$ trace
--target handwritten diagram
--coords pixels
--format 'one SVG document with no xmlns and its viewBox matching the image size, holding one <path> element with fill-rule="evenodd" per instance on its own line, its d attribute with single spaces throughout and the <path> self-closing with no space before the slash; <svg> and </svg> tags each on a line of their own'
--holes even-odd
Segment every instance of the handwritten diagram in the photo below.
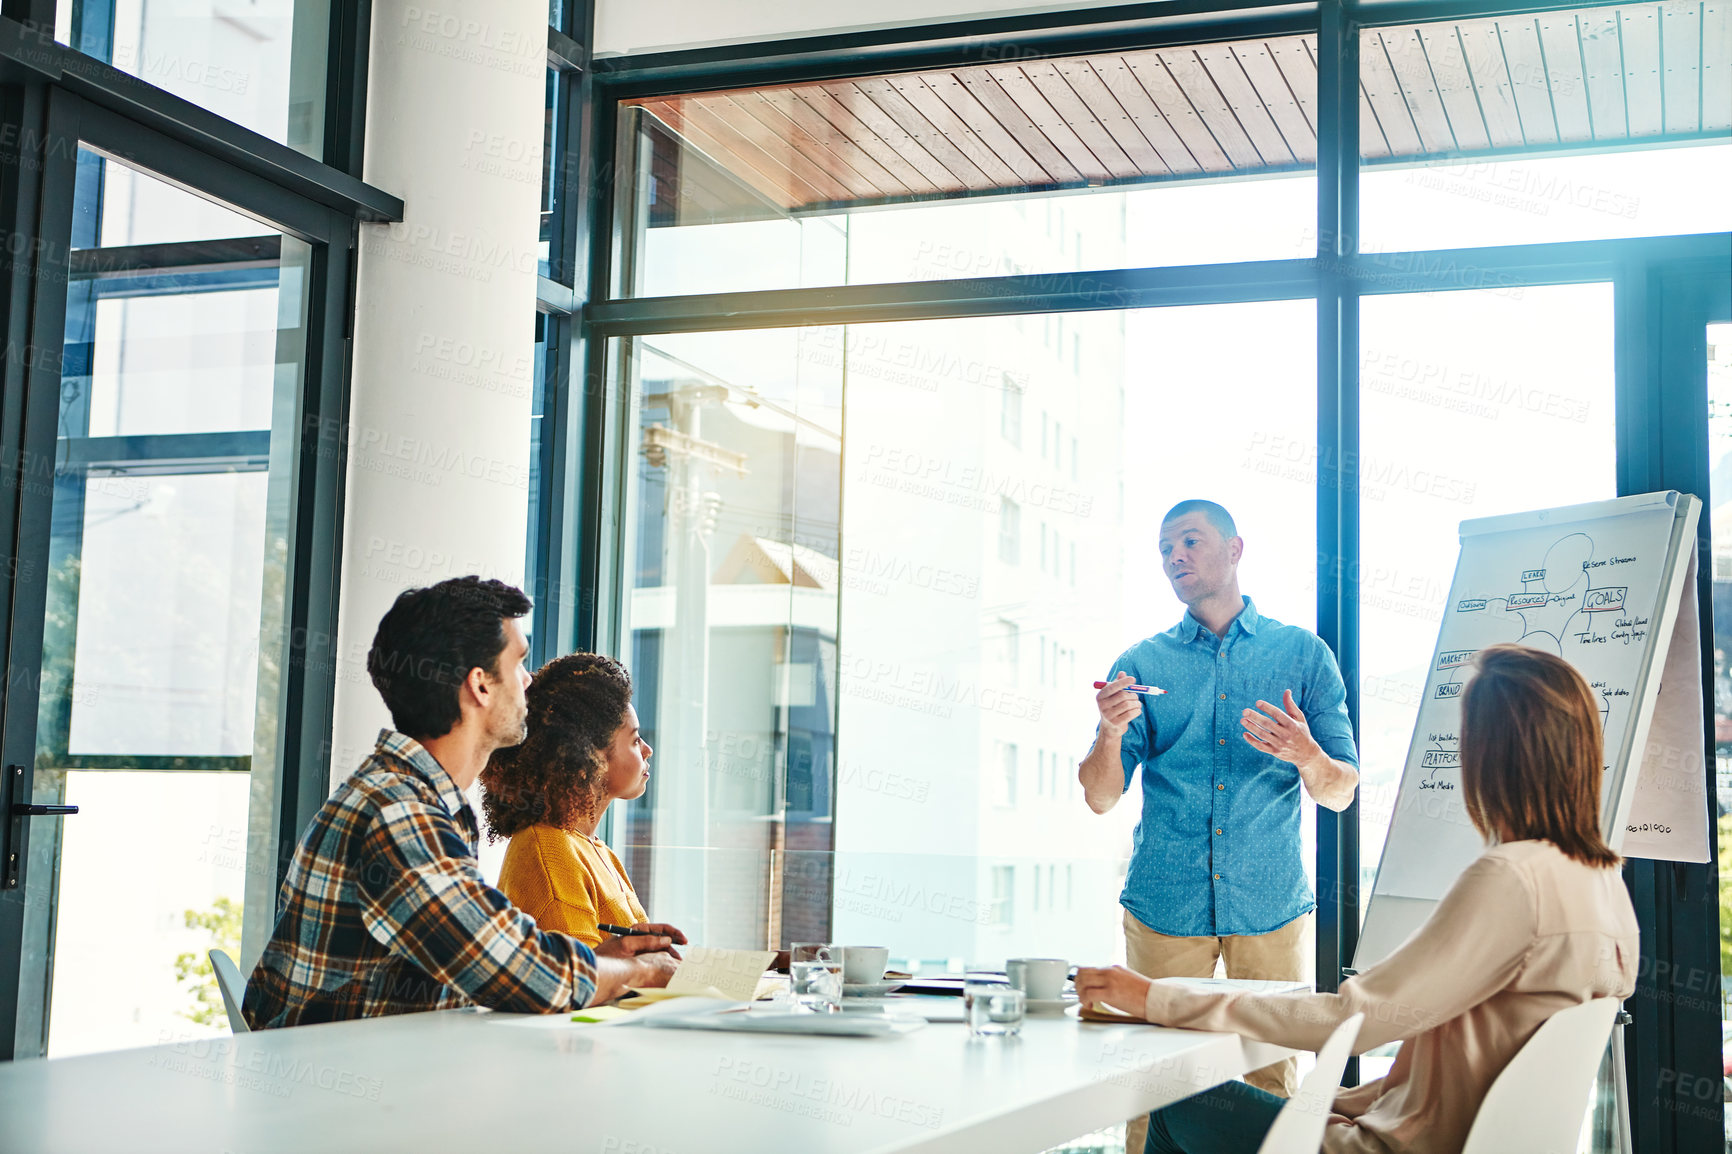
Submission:
<svg viewBox="0 0 1732 1154">
<path fill-rule="evenodd" d="M 1640 560 L 1634 553 L 1609 551 L 1602 557 L 1591 534 L 1575 531 L 1551 543 L 1538 567 L 1524 568 L 1505 587 L 1507 592 L 1454 599 L 1453 615 L 1475 615 L 1499 641 L 1510 641 L 1551 652 L 1580 665 L 1593 646 L 1640 645 L 1648 635 L 1649 617 L 1629 610 L 1630 585 L 1611 582 Z M 1448 649 L 1439 651 L 1434 669 L 1445 675 L 1431 692 L 1434 700 L 1458 699 L 1472 666 L 1477 649 Z M 1614 704 L 1628 704 L 1629 688 L 1599 680 L 1592 683 L 1599 696 L 1603 732 L 1610 724 Z"/>
<path fill-rule="evenodd" d="M 1476 654 L 1490 645 L 1513 642 L 1562 656 L 1582 673 L 1596 697 L 1610 770 L 1637 719 L 1637 696 L 1654 645 L 1651 623 L 1671 559 L 1672 506 L 1657 501 L 1618 510 L 1611 502 L 1595 506 L 1593 515 L 1570 518 L 1562 510 L 1464 523 L 1461 551 L 1416 722 L 1378 880 L 1379 892 L 1437 900 L 1457 873 L 1483 849 L 1483 843 L 1466 812 L 1461 793 L 1461 699 L 1474 674 Z"/>
<path fill-rule="evenodd" d="M 1602 728 L 1607 766 L 1601 800 L 1610 821 L 1623 824 L 1631 846 L 1650 847 L 1673 859 L 1672 844 L 1699 824 L 1705 840 L 1707 816 L 1677 818 L 1679 790 L 1637 790 L 1655 750 L 1688 749 L 1702 730 L 1695 645 L 1676 645 L 1674 635 L 1695 638 L 1694 601 L 1688 623 L 1679 607 L 1690 585 L 1700 503 L 1688 494 L 1666 492 L 1462 522 L 1461 547 L 1419 707 L 1360 945 L 1361 955 L 1372 961 L 1395 949 L 1412 929 L 1416 900 L 1436 902 L 1486 845 L 1466 810 L 1461 787 L 1462 698 L 1474 675 L 1475 657 L 1488 646 L 1513 642 L 1559 655 L 1579 671 L 1592 692 Z M 1655 664 L 1676 656 L 1677 669 L 1667 666 L 1666 684 L 1679 687 L 1668 697 Z M 1659 711 L 1676 706 L 1681 714 L 1661 729 Z M 1695 788 L 1686 796 L 1700 807 L 1706 795 Z M 1382 897 L 1407 899 L 1407 903 L 1379 904 Z"/>
</svg>

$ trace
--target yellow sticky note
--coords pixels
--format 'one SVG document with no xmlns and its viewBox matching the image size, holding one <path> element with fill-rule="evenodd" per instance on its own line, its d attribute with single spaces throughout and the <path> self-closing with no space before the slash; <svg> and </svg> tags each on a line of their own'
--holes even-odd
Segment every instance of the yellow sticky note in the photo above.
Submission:
<svg viewBox="0 0 1732 1154">
<path fill-rule="evenodd" d="M 601 1023 L 629 1016 L 629 1011 L 616 1006 L 604 1005 L 584 1009 L 571 1014 L 571 1021 L 585 1023 Z"/>
</svg>

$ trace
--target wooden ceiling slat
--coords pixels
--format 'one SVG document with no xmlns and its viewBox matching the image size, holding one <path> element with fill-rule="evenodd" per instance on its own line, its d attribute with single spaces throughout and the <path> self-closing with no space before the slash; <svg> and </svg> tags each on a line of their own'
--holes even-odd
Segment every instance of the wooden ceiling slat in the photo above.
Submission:
<svg viewBox="0 0 1732 1154">
<path fill-rule="evenodd" d="M 1139 175 L 1168 175 L 1172 171 L 1155 146 L 1145 135 L 1087 59 L 1058 62 L 1057 67 L 1068 86 L 1087 107 L 1091 114 L 1135 166 Z"/>
<path fill-rule="evenodd" d="M 1417 32 L 1427 62 L 1436 81 L 1439 98 L 1449 116 L 1449 123 L 1458 147 L 1467 150 L 1483 149 L 1489 146 L 1489 139 L 1462 48 L 1452 24 L 1421 26 Z"/>
<path fill-rule="evenodd" d="M 1668 3 L 1659 7 L 1662 56 L 1663 124 L 1665 133 L 1694 133 L 1699 129 L 1701 117 L 1700 80 L 1703 60 L 1702 23 L 1702 5 L 1698 3 Z"/>
<path fill-rule="evenodd" d="M 1398 156 L 1418 155 L 1428 151 L 1419 134 L 1416 124 L 1376 29 L 1362 32 L 1359 52 L 1362 91 L 1371 104 L 1393 155 Z"/>
<path fill-rule="evenodd" d="M 1236 122 L 1249 138 L 1265 165 L 1289 166 L 1296 162 L 1294 152 L 1250 78 L 1232 45 L 1219 44 L 1200 47 L 1197 54 L 1220 95 L 1224 98 Z"/>
<path fill-rule="evenodd" d="M 1065 178 L 1047 170 L 1039 162 L 954 73 L 924 73 L 921 78 L 927 86 L 947 107 L 960 120 L 1014 172 L 1016 181 L 1027 186 L 1061 183 Z"/>
<path fill-rule="evenodd" d="M 1195 49 L 1179 49 L 1159 52 L 1161 62 L 1237 170 L 1254 170 L 1264 167 L 1266 162 L 1236 117 Z"/>
<path fill-rule="evenodd" d="M 880 187 L 844 161 L 826 142 L 805 131 L 770 100 L 766 91 L 747 91 L 729 94 L 734 105 L 757 122 L 770 139 L 784 140 L 803 158 L 848 192 L 848 199 L 869 199 L 889 195 L 892 190 Z M 764 142 L 756 134 L 752 139 L 762 147 Z"/>
<path fill-rule="evenodd" d="M 1485 127 L 1493 148 L 1515 148 L 1524 145 L 1523 124 L 1518 112 L 1502 47 L 1494 20 L 1481 20 L 1461 23 L 1458 30 Z"/>
<path fill-rule="evenodd" d="M 926 119 L 895 87 L 888 78 L 855 80 L 854 87 L 896 122 L 910 138 L 916 141 L 952 175 L 970 189 L 982 190 L 994 187 L 994 182 L 974 163 L 957 143 L 949 139 Z"/>
<path fill-rule="evenodd" d="M 1111 179 L 1114 173 L 1086 146 L 1018 65 L 989 65 L 987 71 L 1000 88 L 1019 108 L 1033 127 L 1044 135 L 1085 181 L 1099 182 Z"/>
<path fill-rule="evenodd" d="M 904 196 L 914 192 L 907 182 L 887 169 L 837 125 L 825 117 L 792 89 L 775 88 L 762 91 L 763 98 L 791 122 L 877 188 L 882 196 Z"/>
<path fill-rule="evenodd" d="M 1082 100 L 1053 63 L 1048 61 L 1033 61 L 1023 66 L 1022 71 L 1054 110 L 1115 179 L 1126 179 L 1142 175 L 1141 169 L 1125 152 Z"/>
<path fill-rule="evenodd" d="M 691 147 L 706 155 L 721 168 L 746 183 L 773 203 L 788 207 L 803 205 L 823 198 L 818 191 L 800 181 L 790 172 L 722 124 L 693 98 L 678 98 L 644 105 L 646 110 L 655 115 Z"/>
<path fill-rule="evenodd" d="M 786 132 L 774 133 L 735 99 L 735 94 L 717 93 L 698 100 L 694 115 L 708 114 L 763 153 L 769 160 L 784 167 L 798 180 L 819 194 L 807 203 L 822 201 L 842 202 L 856 198 L 856 191 L 827 172 L 811 158 L 804 154 Z M 712 126 L 711 135 L 720 135 Z"/>
<path fill-rule="evenodd" d="M 1272 56 L 1287 82 L 1315 136 L 1318 120 L 1317 94 L 1318 74 L 1316 63 L 1316 36 L 1313 34 L 1272 42 Z"/>
<path fill-rule="evenodd" d="M 817 86 L 828 96 L 857 119 L 874 134 L 898 157 L 914 169 L 939 192 L 961 192 L 968 187 L 926 150 L 923 145 L 908 134 L 881 108 L 851 82 L 833 82 Z"/>
<path fill-rule="evenodd" d="M 960 84 L 1057 184 L 1075 184 L 1086 180 L 1082 174 L 1033 121 L 1026 111 L 1003 89 L 995 78 L 985 69 L 974 68 L 959 71 L 955 75 Z"/>
<path fill-rule="evenodd" d="M 1020 156 L 1021 166 L 1014 165 L 981 137 L 918 74 L 891 77 L 891 86 L 946 139 L 954 145 L 995 187 L 1013 188 L 1031 183 L 1025 174 L 1033 166 L 1024 153 Z"/>
<path fill-rule="evenodd" d="M 1623 139 L 1628 136 L 1620 36 L 1615 9 L 1577 14 L 1578 44 L 1583 63 L 1588 106 L 1595 138 L 1602 141 Z"/>
<path fill-rule="evenodd" d="M 1532 16 L 1497 21 L 1499 37 L 1512 83 L 1512 89 L 1525 137 L 1529 144 L 1549 144 L 1558 142 L 1559 136 L 1537 24 Z"/>
<path fill-rule="evenodd" d="M 1394 154 L 1362 82 L 1360 86 L 1360 142 L 1362 158 L 1371 159 L 1390 157 Z"/>
<path fill-rule="evenodd" d="M 789 95 L 821 118 L 904 186 L 911 195 L 923 195 L 940 191 L 937 185 L 829 92 L 816 85 L 803 85 L 788 89 Z"/>
<path fill-rule="evenodd" d="M 1201 172 L 1202 168 L 1185 143 L 1132 73 L 1129 61 L 1123 56 L 1097 56 L 1088 59 L 1095 73 L 1171 172 L 1178 174 Z"/>
<path fill-rule="evenodd" d="M 1732 22 L 1729 18 L 1729 7 L 1725 0 L 1711 0 L 1703 5 L 1703 39 L 1701 97 L 1702 131 L 1725 130 L 1732 127 Z"/>
<path fill-rule="evenodd" d="M 1425 151 L 1431 153 L 1454 151 L 1460 147 L 1450 115 L 1437 89 L 1432 67 L 1416 28 L 1377 30 L 1362 42 L 1362 52 L 1380 51 L 1390 66 L 1405 100 Z M 1375 37 L 1376 47 L 1370 40 Z"/>
<path fill-rule="evenodd" d="M 1306 112 L 1298 94 L 1291 86 L 1280 65 L 1278 54 L 1284 51 L 1303 56 L 1303 49 L 1297 44 L 1273 40 L 1234 46 L 1234 53 L 1261 105 L 1266 109 L 1296 161 L 1302 164 L 1316 164 L 1317 144 L 1314 124 Z"/>
<path fill-rule="evenodd" d="M 1566 142 L 1587 142 L 1594 138 L 1586 91 L 1577 23 L 1570 13 L 1539 16 L 1539 30 L 1550 94 L 1560 140 Z"/>
<path fill-rule="evenodd" d="M 1317 71 L 1314 34 L 1016 63 L 635 101 L 690 145 L 774 203 L 793 208 L 1194 175 L 1236 173 L 1314 164 L 1317 158 Z M 1635 5 L 1365 30 L 1361 40 L 1360 146 L 1365 159 L 1511 151 L 1549 144 L 1695 135 L 1732 129 L 1732 0 L 1653 0 Z"/>
<path fill-rule="evenodd" d="M 1660 35 L 1658 18 L 1652 5 L 1638 8 L 1621 8 L 1618 12 L 1629 129 L 1631 138 L 1658 134 L 1663 131 L 1663 99 L 1660 72 Z"/>
<path fill-rule="evenodd" d="M 1172 77 L 1156 52 L 1131 54 L 1125 58 L 1134 77 L 1181 139 L 1204 172 L 1231 172 L 1234 165 L 1176 81 Z"/>
</svg>

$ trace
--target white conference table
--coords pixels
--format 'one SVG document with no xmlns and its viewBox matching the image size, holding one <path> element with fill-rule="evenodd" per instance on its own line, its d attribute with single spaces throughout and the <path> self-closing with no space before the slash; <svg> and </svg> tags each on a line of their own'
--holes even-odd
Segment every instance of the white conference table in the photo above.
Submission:
<svg viewBox="0 0 1732 1154">
<path fill-rule="evenodd" d="M 1030 1014 L 1017 1038 L 971 1039 L 960 1022 L 933 1022 L 903 1037 L 829 1038 L 563 1024 L 511 1015 L 451 1011 L 304 1027 L 76 1057 L 0 1064 L 0 1150 L 34 1154 L 344 1152 L 534 1149 L 603 1154 L 704 1154 L 734 1150 L 842 1154 L 874 1151 L 1035 1152 L 1182 1098 L 1289 1055 L 1291 1051 L 1225 1034 L 1078 1021 L 1074 1016 Z"/>
</svg>

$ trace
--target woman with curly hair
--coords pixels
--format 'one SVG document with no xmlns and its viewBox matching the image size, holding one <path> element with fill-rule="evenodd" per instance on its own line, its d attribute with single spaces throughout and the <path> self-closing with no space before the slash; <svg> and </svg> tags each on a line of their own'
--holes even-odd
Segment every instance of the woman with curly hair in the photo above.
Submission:
<svg viewBox="0 0 1732 1154">
<path fill-rule="evenodd" d="M 649 929 L 685 943 L 687 938 L 674 927 L 649 922 L 619 858 L 595 833 L 613 799 L 635 800 L 645 792 L 649 778 L 647 762 L 653 751 L 643 739 L 631 700 L 631 675 L 612 657 L 576 652 L 551 661 L 536 673 L 527 691 L 527 734 L 521 745 L 495 750 L 481 775 L 489 840 L 510 839 L 498 887 L 544 929 L 566 933 L 594 947 L 603 940 L 602 924 Z"/>
</svg>

